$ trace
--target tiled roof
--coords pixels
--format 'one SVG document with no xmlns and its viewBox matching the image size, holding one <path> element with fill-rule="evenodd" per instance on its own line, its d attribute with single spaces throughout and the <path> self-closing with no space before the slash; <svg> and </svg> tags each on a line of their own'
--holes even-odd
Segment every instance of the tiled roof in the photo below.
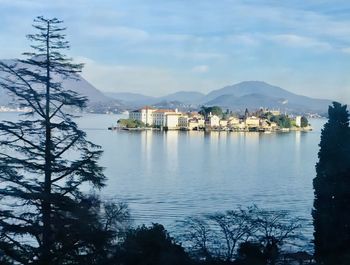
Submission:
<svg viewBox="0 0 350 265">
<path fill-rule="evenodd" d="M 166 109 L 159 109 L 153 112 L 158 113 L 174 112 L 175 114 L 175 111 L 174 110 Z"/>
</svg>

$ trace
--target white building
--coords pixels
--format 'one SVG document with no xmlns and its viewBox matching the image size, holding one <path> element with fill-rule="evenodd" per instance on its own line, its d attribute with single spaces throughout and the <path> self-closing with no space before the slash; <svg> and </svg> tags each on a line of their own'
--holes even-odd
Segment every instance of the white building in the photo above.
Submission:
<svg viewBox="0 0 350 265">
<path fill-rule="evenodd" d="M 296 121 L 296 125 L 297 127 L 301 127 L 301 121 L 302 117 L 300 116 L 296 116 L 295 121 Z"/>
<path fill-rule="evenodd" d="M 205 127 L 205 120 L 203 118 L 199 117 L 200 118 L 190 118 L 188 121 L 188 129 L 190 130 L 194 130 L 194 129 L 198 130 Z"/>
<path fill-rule="evenodd" d="M 174 112 L 170 113 L 166 113 L 165 118 L 165 122 L 164 127 L 171 130 L 172 129 L 178 129 L 179 127 L 179 118 L 182 114 L 177 112 Z"/>
<path fill-rule="evenodd" d="M 150 126 L 154 124 L 154 122 L 153 113 L 157 110 L 151 107 L 147 106 L 140 109 L 133 111 L 132 110 L 129 114 L 129 119 L 137 120 L 142 122 L 148 126 Z"/>
<path fill-rule="evenodd" d="M 240 123 L 240 119 L 236 117 L 229 117 L 228 122 L 228 127 L 231 127 L 232 128 L 236 126 Z"/>
<path fill-rule="evenodd" d="M 220 125 L 220 118 L 216 115 L 212 115 L 210 114 L 207 119 L 206 122 L 206 126 L 213 127 L 211 128 L 215 127 L 219 127 Z"/>
<path fill-rule="evenodd" d="M 188 126 L 189 117 L 187 115 L 183 115 L 179 117 L 178 120 L 178 124 L 180 128 L 187 128 Z"/>
<path fill-rule="evenodd" d="M 174 129 L 179 127 L 179 118 L 182 114 L 176 110 L 158 109 L 160 110 L 155 110 L 153 113 L 153 124 L 157 126 L 163 127 L 167 127 L 169 129 Z"/>
<path fill-rule="evenodd" d="M 227 128 L 228 122 L 229 121 L 221 119 L 219 122 L 220 128 L 224 129 Z"/>
<path fill-rule="evenodd" d="M 247 117 L 245 121 L 246 128 L 247 127 L 259 127 L 260 123 L 260 119 L 258 117 L 252 116 L 251 117 Z"/>
</svg>

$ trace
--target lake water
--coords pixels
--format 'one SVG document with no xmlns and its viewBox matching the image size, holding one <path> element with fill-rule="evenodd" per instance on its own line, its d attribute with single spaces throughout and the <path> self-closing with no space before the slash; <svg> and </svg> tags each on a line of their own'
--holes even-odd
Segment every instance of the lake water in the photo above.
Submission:
<svg viewBox="0 0 350 265">
<path fill-rule="evenodd" d="M 234 209 L 239 206 L 250 206 L 254 204 L 262 208 L 290 210 L 291 214 L 309 220 L 305 233 L 311 239 L 312 232 L 311 219 L 311 212 L 313 200 L 312 180 L 315 175 L 315 166 L 320 138 L 320 130 L 326 120 L 311 120 L 314 131 L 305 133 L 298 132 L 271 134 L 258 133 L 194 132 L 179 132 L 175 131 L 163 132 L 144 131 L 140 132 L 116 131 L 108 131 L 107 127 L 114 125 L 121 115 L 97 115 L 89 114 L 79 119 L 80 127 L 87 131 L 89 139 L 102 146 L 104 153 L 101 163 L 106 169 L 105 173 L 108 177 L 107 185 L 101 192 L 104 197 L 121 200 L 128 203 L 136 224 L 158 222 L 171 229 L 176 221 L 192 215 Z M 14 114 L 0 113 L 0 120 L 11 118 Z"/>
</svg>

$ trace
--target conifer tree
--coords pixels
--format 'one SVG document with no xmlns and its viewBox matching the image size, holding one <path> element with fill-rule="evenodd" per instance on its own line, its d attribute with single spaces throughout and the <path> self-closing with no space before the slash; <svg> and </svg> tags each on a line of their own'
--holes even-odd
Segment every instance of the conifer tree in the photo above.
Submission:
<svg viewBox="0 0 350 265">
<path fill-rule="evenodd" d="M 318 264 L 331 265 L 343 265 L 350 264 L 350 139 L 349 116 L 346 105 L 334 102 L 329 108 L 329 120 L 325 125 L 321 135 L 320 149 L 318 154 L 319 160 L 316 166 L 317 175 L 313 182 L 315 196 L 313 213 L 314 231 L 315 256 Z"/>
<path fill-rule="evenodd" d="M 4 121 L 0 123 L 0 257 L 0 261 L 10 264 L 38 264 L 42 265 L 67 264 L 93 264 L 98 259 L 95 255 L 109 236 L 101 227 L 98 217 L 99 202 L 96 198 L 85 196 L 81 191 L 81 186 L 89 184 L 94 188 L 100 188 L 104 186 L 105 177 L 98 161 L 102 153 L 100 147 L 87 140 L 85 132 L 79 129 L 74 120 L 74 116 L 66 112 L 67 108 L 84 108 L 87 99 L 62 86 L 62 80 L 66 78 L 76 79 L 82 68 L 82 64 L 74 64 L 63 52 L 70 48 L 64 34 L 65 29 L 60 20 L 37 17 L 33 25 L 35 33 L 27 36 L 32 43 L 32 52 L 23 53 L 26 59 L 17 60 L 13 63 L 0 62 L 0 89 L 4 89 L 16 99 L 20 106 L 28 108 L 32 111 L 21 116 L 18 121 Z"/>
</svg>

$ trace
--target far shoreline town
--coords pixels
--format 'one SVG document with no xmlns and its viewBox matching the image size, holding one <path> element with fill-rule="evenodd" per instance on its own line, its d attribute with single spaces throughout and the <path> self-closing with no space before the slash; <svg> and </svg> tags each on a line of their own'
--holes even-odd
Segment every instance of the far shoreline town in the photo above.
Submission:
<svg viewBox="0 0 350 265">
<path fill-rule="evenodd" d="M 251 113 L 247 108 L 243 114 L 232 113 L 228 110 L 224 113 L 221 108 L 216 106 L 210 107 L 202 107 L 200 111 L 196 112 L 181 112 L 176 109 L 158 109 L 150 106 L 146 106 L 130 112 L 128 119 L 122 119 L 118 120 L 118 125 L 114 127 L 109 127 L 110 130 L 118 129 L 134 131 L 145 130 L 161 130 L 206 131 L 258 132 L 278 132 L 301 131 L 311 131 L 312 128 L 305 116 L 284 114 L 277 110 L 271 110 L 262 108 Z"/>
</svg>

